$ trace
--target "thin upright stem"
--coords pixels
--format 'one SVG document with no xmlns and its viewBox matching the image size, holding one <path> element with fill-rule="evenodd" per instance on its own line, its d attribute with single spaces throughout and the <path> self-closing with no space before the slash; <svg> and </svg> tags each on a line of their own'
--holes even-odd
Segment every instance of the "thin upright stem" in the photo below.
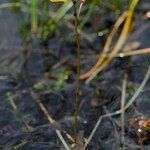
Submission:
<svg viewBox="0 0 150 150">
<path fill-rule="evenodd" d="M 31 3 L 31 28 L 32 32 L 35 32 L 37 29 L 38 24 L 37 26 L 38 23 L 37 12 L 37 0 L 32 0 Z"/>
<path fill-rule="evenodd" d="M 121 142 L 124 148 L 125 138 L 125 113 L 124 109 L 125 105 L 126 97 L 127 84 L 128 76 L 127 72 L 125 72 L 122 84 L 122 88 L 121 101 L 121 111 L 122 109 L 121 118 Z"/>
<path fill-rule="evenodd" d="M 76 87 L 76 93 L 74 105 L 74 140 L 76 145 L 77 141 L 77 122 L 78 112 L 78 108 L 80 97 L 79 92 L 80 94 L 80 85 L 79 81 L 80 71 L 80 39 L 78 29 L 78 22 L 79 16 L 77 12 L 76 4 L 76 0 L 73 0 L 74 15 L 75 17 L 75 26 L 76 42 L 77 58 L 76 57 L 77 67 L 77 72 Z"/>
</svg>

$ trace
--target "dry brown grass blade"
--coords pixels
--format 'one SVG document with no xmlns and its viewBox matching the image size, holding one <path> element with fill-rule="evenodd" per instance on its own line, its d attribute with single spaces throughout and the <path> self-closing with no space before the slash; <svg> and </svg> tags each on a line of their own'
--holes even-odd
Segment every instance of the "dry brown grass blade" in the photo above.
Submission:
<svg viewBox="0 0 150 150">
<path fill-rule="evenodd" d="M 125 57 L 137 55 L 141 55 L 150 53 L 150 48 L 142 48 L 144 49 L 131 50 L 127 50 L 123 52 L 118 53 L 116 56 L 117 57 Z M 110 57 L 109 53 L 107 56 L 108 57 Z"/>
<path fill-rule="evenodd" d="M 86 83 L 88 83 L 101 71 L 108 66 L 113 59 L 115 56 L 116 58 L 116 56 L 121 49 L 127 38 L 128 34 L 130 30 L 131 25 L 134 12 L 135 6 L 137 5 L 138 1 L 139 0 L 133 0 L 127 13 L 127 17 L 125 21 L 123 29 L 120 36 L 119 37 L 119 38 L 111 53 L 110 52 L 110 57 L 104 61 L 102 65 L 101 65 L 94 71 L 92 73 L 88 79 L 87 78 Z"/>
<path fill-rule="evenodd" d="M 123 51 L 117 54 L 115 57 L 125 57 L 137 55 L 141 55 L 150 53 L 150 48 L 142 48 L 144 49 L 131 50 L 127 50 L 123 52 Z M 80 79 L 84 79 L 86 76 L 84 73 L 81 77 L 80 75 Z M 104 56 L 106 60 L 107 57 L 110 57 L 110 54 L 108 54 Z M 101 57 L 103 57 L 102 55 Z"/>
<path fill-rule="evenodd" d="M 102 119 L 108 117 L 118 115 L 127 110 L 133 103 L 139 95 L 145 86 L 148 81 L 150 77 L 150 66 L 149 66 L 146 74 L 138 89 L 137 90 L 128 102 L 124 107 L 124 108 L 121 109 L 111 113 L 108 113 L 104 115 L 100 116 L 91 133 L 88 138 L 84 146 L 83 150 L 86 150 L 87 147 L 91 141 L 97 130 L 102 121 Z"/>
<path fill-rule="evenodd" d="M 124 148 L 125 138 L 125 113 L 124 109 L 126 100 L 126 92 L 127 86 L 128 76 L 127 72 L 125 72 L 124 77 L 122 82 L 122 86 L 121 101 L 121 111 L 122 109 L 121 118 L 121 141 L 123 145 Z"/>
<path fill-rule="evenodd" d="M 115 23 L 117 24 L 112 30 L 112 31 L 109 36 L 104 47 L 102 54 L 99 59 L 97 63 L 86 73 L 80 76 L 80 80 L 81 79 L 89 78 L 86 81 L 86 83 L 88 83 L 101 71 L 108 65 L 121 49 L 126 40 L 128 34 L 130 29 L 131 24 L 134 11 L 136 4 L 137 6 L 138 0 L 133 0 L 128 11 L 121 16 L 119 20 Z M 119 38 L 111 53 L 110 54 L 109 58 L 107 57 L 107 53 L 110 49 L 110 46 L 112 42 L 112 39 L 117 31 L 119 27 L 124 20 L 124 17 L 121 17 L 124 16 L 126 17 L 126 21 L 125 21 L 123 29 Z M 127 18 L 126 16 L 127 14 Z"/>
<path fill-rule="evenodd" d="M 112 43 L 113 38 L 121 25 L 125 19 L 127 15 L 127 12 L 124 12 L 119 18 L 116 22 L 109 35 L 106 41 L 101 55 L 100 56 L 98 61 L 97 62 L 87 73 L 80 75 L 80 79 L 85 79 L 89 77 L 92 73 L 94 71 L 99 67 L 107 56 L 108 51 L 109 53 L 111 43 Z"/>
<path fill-rule="evenodd" d="M 45 107 L 40 101 L 36 95 L 33 90 L 30 90 L 31 95 L 35 101 L 36 101 L 40 108 L 43 112 L 49 122 L 55 129 L 55 131 L 60 140 L 64 146 L 66 150 L 70 150 L 70 149 L 68 145 L 62 135 L 60 129 L 59 131 L 59 126 L 55 120 L 53 119 L 52 118 L 49 114 L 46 108 Z"/>
<path fill-rule="evenodd" d="M 116 56 L 122 57 L 126 57 L 135 55 L 144 54 L 150 53 L 150 48 L 145 48 L 141 49 L 135 50 L 130 50 L 123 52 L 120 53 Z M 109 57 L 109 56 L 108 55 L 108 57 Z"/>
</svg>

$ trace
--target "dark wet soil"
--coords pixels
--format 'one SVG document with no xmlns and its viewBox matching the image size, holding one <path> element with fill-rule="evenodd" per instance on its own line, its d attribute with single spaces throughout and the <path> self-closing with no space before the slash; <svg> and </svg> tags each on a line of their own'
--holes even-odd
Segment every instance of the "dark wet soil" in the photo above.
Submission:
<svg viewBox="0 0 150 150">
<path fill-rule="evenodd" d="M 19 31 L 21 24 L 21 19 L 19 14 L 7 9 L 0 9 L 0 66 L 0 149 L 9 150 L 63 150 L 63 147 L 55 132 L 56 127 L 50 124 L 31 93 L 32 90 L 47 109 L 51 117 L 57 121 L 60 129 L 67 132 L 72 135 L 73 133 L 73 117 L 74 103 L 76 88 L 76 60 L 75 41 L 70 41 L 66 36 L 65 39 L 59 39 L 58 35 L 51 37 L 46 45 L 34 37 L 30 43 L 25 45 L 22 39 Z M 81 93 L 80 98 L 78 126 L 78 131 L 83 131 L 85 137 L 88 137 L 97 121 L 100 116 L 106 113 L 115 111 L 120 108 L 121 90 L 121 86 L 124 72 L 129 68 L 129 77 L 128 100 L 133 94 L 143 79 L 150 62 L 150 59 L 148 55 L 139 55 L 128 58 L 116 58 L 108 68 L 94 79 L 91 83 L 87 85 L 82 80 L 80 83 L 81 87 L 80 88 Z M 125 149 L 130 150 L 138 150 L 142 149 L 146 150 L 150 150 L 150 131 L 144 131 L 144 134 L 147 139 L 141 144 L 141 136 L 136 132 L 139 128 L 132 120 L 143 117 L 150 120 L 150 81 L 146 85 L 146 86 L 134 103 L 125 113 Z M 93 138 L 88 148 L 90 150 L 117 150 L 121 149 L 121 120 L 119 115 L 114 117 L 104 119 Z M 143 17 L 146 11 L 150 9 L 149 5 L 149 1 L 144 1 L 138 11 L 139 13 L 135 22 L 136 22 L 135 29 L 129 38 L 128 43 L 139 42 L 140 44 L 139 48 L 150 47 L 150 20 Z M 88 70 L 96 61 L 99 50 L 103 45 L 104 37 L 96 37 L 91 43 L 85 44 L 85 40 L 81 45 L 81 67 L 82 65 L 81 71 L 84 72 Z M 103 19 L 101 24 L 108 26 L 108 20 Z M 96 31 L 98 27 L 94 24 L 90 26 Z M 98 50 L 92 50 L 93 48 Z"/>
</svg>

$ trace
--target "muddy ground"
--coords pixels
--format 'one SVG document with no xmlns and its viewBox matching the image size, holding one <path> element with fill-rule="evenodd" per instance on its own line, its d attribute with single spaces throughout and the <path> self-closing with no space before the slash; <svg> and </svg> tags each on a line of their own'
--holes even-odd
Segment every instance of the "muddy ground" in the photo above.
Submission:
<svg viewBox="0 0 150 150">
<path fill-rule="evenodd" d="M 31 93 L 33 92 L 44 105 L 47 109 L 51 117 L 57 121 L 61 130 L 66 131 L 72 135 L 73 133 L 72 123 L 73 119 L 73 102 L 75 98 L 76 68 L 76 57 L 75 40 L 71 40 L 65 34 L 63 39 L 56 34 L 51 37 L 46 44 L 42 42 L 38 39 L 34 37 L 27 45 L 23 40 L 19 30 L 21 25 L 21 15 L 13 10 L 9 9 L 0 9 L 0 96 L 0 149 L 7 150 L 64 150 L 63 146 L 56 135 L 54 126 L 50 124 L 38 105 Z M 123 75 L 126 70 L 128 70 L 128 78 L 127 101 L 131 98 L 134 93 L 143 79 L 150 63 L 150 59 L 149 55 L 138 55 L 127 58 L 117 58 L 111 63 L 109 67 L 96 77 L 91 83 L 87 85 L 82 81 L 80 82 L 81 88 L 80 104 L 79 109 L 78 131 L 83 131 L 84 137 L 88 137 L 97 121 L 100 116 L 109 112 L 114 112 L 120 108 L 121 90 Z M 150 150 L 150 130 L 146 131 L 142 137 L 138 133 L 139 126 L 133 120 L 143 117 L 150 120 L 150 79 L 144 89 L 133 104 L 125 113 L 125 150 L 138 150 L 142 149 L 146 150 Z M 120 150 L 122 145 L 121 140 L 121 122 L 120 115 L 106 118 L 102 121 L 88 148 L 90 150 Z M 139 48 L 143 48 L 150 47 L 150 23 L 149 18 L 144 18 L 145 14 L 150 8 L 149 1 L 144 0 L 137 9 L 137 15 L 135 19 L 134 29 L 131 34 L 127 43 L 140 42 Z M 103 43 L 107 35 L 100 37 L 94 37 L 91 42 L 83 40 L 81 40 L 81 71 L 85 72 L 97 61 L 99 50 L 103 47 Z M 92 23 L 86 27 L 87 33 L 89 28 L 92 30 L 100 30 L 102 25 L 110 27 L 110 24 L 114 22 L 110 13 L 107 19 L 97 20 L 100 22 L 98 26 L 94 19 Z M 66 28 L 66 33 L 69 31 Z M 29 52 L 28 56 L 25 54 Z"/>
</svg>

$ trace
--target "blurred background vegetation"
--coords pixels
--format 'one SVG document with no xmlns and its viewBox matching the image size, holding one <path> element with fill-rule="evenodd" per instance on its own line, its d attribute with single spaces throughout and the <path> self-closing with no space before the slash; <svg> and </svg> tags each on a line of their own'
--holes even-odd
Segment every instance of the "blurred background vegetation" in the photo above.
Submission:
<svg viewBox="0 0 150 150">
<path fill-rule="evenodd" d="M 33 34 L 42 41 L 46 41 L 52 36 L 55 34 L 64 35 L 63 27 L 65 26 L 69 28 L 68 30 L 72 30 L 72 25 L 67 21 L 72 21 L 74 16 L 72 15 L 73 13 L 71 9 L 72 5 L 72 1 L 68 1 L 68 3 L 52 3 L 48 0 L 11 0 L 9 7 L 13 6 L 13 9 L 16 11 L 21 12 L 22 16 L 22 25 L 20 30 L 23 38 L 26 42 L 28 42 Z M 102 16 L 111 12 L 112 14 L 111 13 L 112 20 L 118 17 L 118 16 L 122 11 L 128 7 L 128 1 L 114 0 L 110 1 L 100 0 L 89 0 L 91 1 L 86 1 L 81 13 L 81 17 L 79 27 L 82 30 L 89 26 L 92 22 L 92 20 L 98 17 L 97 19 L 105 16 Z M 101 31 L 94 31 L 90 33 L 90 34 L 94 36 L 95 34 L 102 35 L 108 33 L 107 26 L 105 27 L 101 27 Z M 69 38 L 73 32 L 69 32 Z M 124 8 L 121 7 L 124 6 Z M 121 4 L 123 3 L 124 5 Z"/>
</svg>

